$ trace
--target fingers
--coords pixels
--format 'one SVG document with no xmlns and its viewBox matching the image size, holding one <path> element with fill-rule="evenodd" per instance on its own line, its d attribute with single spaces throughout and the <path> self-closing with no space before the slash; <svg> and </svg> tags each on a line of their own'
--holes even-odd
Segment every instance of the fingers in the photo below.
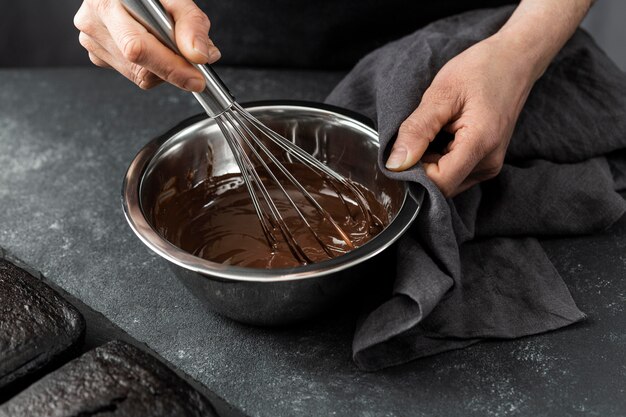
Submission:
<svg viewBox="0 0 626 417">
<path fill-rule="evenodd" d="M 482 161 L 476 166 L 474 170 L 456 189 L 446 196 L 449 197 L 453 197 L 482 182 L 489 179 L 496 177 L 499 173 L 503 165 L 502 160 L 496 158 L 492 160 L 489 158 Z M 485 168 L 480 168 L 483 163 L 490 165 Z"/>
<path fill-rule="evenodd" d="M 478 162 L 480 157 L 479 153 L 474 146 L 474 139 L 465 133 L 464 129 L 460 129 L 457 133 L 450 147 L 450 151 L 439 158 L 436 163 L 424 163 L 424 168 L 428 177 L 437 185 L 444 195 L 449 196 L 454 192 L 461 183 L 469 174 Z"/>
<path fill-rule="evenodd" d="M 419 106 L 401 125 L 395 142 L 386 163 L 386 168 L 393 171 L 400 171 L 405 170 L 416 164 L 423 155 L 430 143 L 441 129 L 457 114 L 460 109 L 459 100 L 453 96 L 436 93 L 429 89 L 424 94 Z"/>
<path fill-rule="evenodd" d="M 141 89 L 149 89 L 163 82 L 159 77 L 142 67 L 137 65 L 131 64 L 125 61 L 114 42 L 108 34 L 106 27 L 100 23 L 92 23 L 89 27 L 85 27 L 79 23 L 77 26 L 81 26 L 82 30 L 79 35 L 79 42 L 88 52 L 90 60 L 97 66 L 105 68 L 113 68 L 138 85 Z"/>
<path fill-rule="evenodd" d="M 504 151 L 498 148 L 492 150 L 487 144 L 491 142 L 488 138 L 485 138 L 486 132 L 473 131 L 468 128 L 461 128 L 456 133 L 455 138 L 448 147 L 444 155 L 422 162 L 427 175 L 438 187 L 446 197 L 453 197 L 478 183 L 496 176 L 502 167 L 504 159 Z"/>
<path fill-rule="evenodd" d="M 442 88 L 431 87 L 425 93 L 419 106 L 401 125 L 391 153 L 386 162 L 386 168 L 395 171 L 401 171 L 409 168 L 421 160 L 427 176 L 433 181 L 446 197 L 451 197 L 482 181 L 496 176 L 502 166 L 508 141 L 501 137 L 479 120 L 490 120 L 494 115 L 487 112 L 481 107 L 480 117 L 475 117 L 471 112 L 477 106 L 469 106 L 462 98 L 462 91 L 447 90 Z M 431 142 L 442 129 L 454 134 L 454 139 L 447 145 L 442 154 L 426 152 Z"/>
<path fill-rule="evenodd" d="M 204 80 L 199 72 L 181 57 L 162 44 L 141 25 L 132 18 L 120 3 L 113 2 L 107 12 L 102 14 L 102 22 L 110 34 L 123 63 L 117 66 L 113 63 L 114 67 L 138 85 L 141 80 L 141 76 L 148 72 L 152 72 L 160 78 L 185 90 L 200 92 L 204 87 Z"/>
<path fill-rule="evenodd" d="M 172 16 L 175 22 L 175 36 L 177 45 L 179 49 L 187 59 L 194 63 L 203 64 L 207 63 L 211 64 L 217 61 L 221 56 L 220 52 L 209 38 L 208 34 L 210 27 L 210 21 L 204 12 L 197 7 L 193 0 L 162 0 L 162 3 L 166 9 Z"/>
<path fill-rule="evenodd" d="M 88 55 L 91 62 L 95 65 L 102 68 L 111 68 L 111 66 L 105 61 L 101 59 L 96 55 L 90 52 L 89 51 Z"/>
<path fill-rule="evenodd" d="M 104 48 L 96 41 L 90 36 L 83 32 L 79 33 L 79 42 L 84 48 L 88 50 L 89 57 L 93 64 L 100 67 L 107 68 L 111 68 L 111 65 L 108 63 L 113 60 L 107 50 Z"/>
<path fill-rule="evenodd" d="M 118 0 L 85 0 L 76 14 L 74 20 L 75 26 L 80 30 L 79 41 L 87 49 L 90 59 L 95 65 L 113 68 L 142 88 L 151 88 L 164 80 L 186 90 L 198 92 L 204 90 L 204 78 L 191 64 L 162 44 L 141 25 L 131 17 Z M 192 0 L 169 0 L 169 9 L 182 20 L 181 29 L 176 24 L 177 32 L 181 30 L 182 38 L 194 39 L 198 36 L 203 36 L 203 41 L 211 58 L 208 60 L 192 47 L 202 51 L 203 46 L 188 41 L 188 47 L 183 47 L 195 62 L 212 62 L 219 58 L 219 52 L 208 39 L 209 20 L 196 6 Z"/>
</svg>

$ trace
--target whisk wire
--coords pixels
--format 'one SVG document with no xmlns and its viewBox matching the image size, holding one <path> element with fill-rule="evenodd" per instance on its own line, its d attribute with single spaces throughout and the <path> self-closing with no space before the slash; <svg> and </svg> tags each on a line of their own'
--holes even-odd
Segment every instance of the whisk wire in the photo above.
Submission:
<svg viewBox="0 0 626 417">
<path fill-rule="evenodd" d="M 277 243 L 272 231 L 277 228 L 283 236 L 289 248 L 294 256 L 300 261 L 304 263 L 311 263 L 310 259 L 298 243 L 293 235 L 287 227 L 284 219 L 275 204 L 257 171 L 253 167 L 252 162 L 241 144 L 234 136 L 227 126 L 236 127 L 231 120 L 224 121 L 228 118 L 229 112 L 225 112 L 217 117 L 221 122 L 220 128 L 224 128 L 223 132 L 234 155 L 238 155 L 235 159 L 244 177 L 244 181 L 249 186 L 247 188 L 252 200 L 258 202 L 255 206 L 256 211 L 258 207 L 257 216 L 261 219 L 269 220 L 272 226 L 263 225 L 264 233 L 269 234 L 268 242 L 273 248 Z M 270 220 L 263 210 L 256 192 L 254 186 L 258 189 L 270 212 Z"/>
<path fill-rule="evenodd" d="M 236 140 L 221 119 L 218 117 L 215 119 L 231 150 L 234 158 L 240 170 L 246 186 L 250 195 L 256 213 L 259 219 L 264 233 L 270 245 L 275 245 L 276 241 L 272 233 L 270 232 L 271 226 L 267 224 L 268 220 L 260 206 L 260 202 L 253 189 L 252 179 L 251 181 L 250 176 L 247 170 L 241 168 L 245 166 L 241 155 L 234 149 Z"/>
<path fill-rule="evenodd" d="M 368 208 L 368 205 L 361 191 L 342 176 L 296 145 L 291 141 L 269 128 L 252 116 L 249 112 L 236 102 L 234 102 L 233 107 L 247 122 L 253 125 L 266 137 L 290 155 L 294 156 L 307 167 L 313 171 L 319 174 L 319 170 L 325 175 L 339 183 L 350 192 L 356 198 L 357 205 L 368 224 L 372 224 L 371 214 Z M 334 182 L 330 181 L 329 184 L 335 191 L 339 197 L 351 218 L 354 218 L 350 211 L 342 193 L 336 187 Z"/>
<path fill-rule="evenodd" d="M 269 175 L 294 208 L 300 218 L 325 252 L 332 257 L 332 253 L 316 231 L 313 228 L 298 206 L 291 197 L 262 157 L 255 148 L 258 147 L 270 160 L 273 164 L 302 194 L 312 205 L 321 216 L 333 226 L 347 246 L 352 249 L 354 247 L 352 242 L 345 232 L 330 215 L 286 168 L 267 147 L 262 141 L 255 140 L 253 145 L 249 139 L 256 137 L 250 128 L 244 123 L 240 125 L 233 120 L 233 126 Z M 227 116 L 234 119 L 232 115 Z M 246 131 L 242 131 L 241 127 Z"/>
</svg>

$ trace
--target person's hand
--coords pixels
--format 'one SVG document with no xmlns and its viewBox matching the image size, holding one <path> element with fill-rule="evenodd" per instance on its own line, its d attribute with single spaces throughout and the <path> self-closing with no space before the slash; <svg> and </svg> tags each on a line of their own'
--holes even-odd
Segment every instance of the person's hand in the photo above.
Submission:
<svg viewBox="0 0 626 417">
<path fill-rule="evenodd" d="M 428 177 L 435 183 L 446 197 L 454 196 L 479 182 L 496 176 L 500 172 L 511 136 L 518 117 L 537 76 L 532 68 L 524 63 L 524 52 L 517 50 L 509 43 L 496 35 L 476 44 L 449 61 L 438 73 L 424 94 L 418 107 L 402 124 L 386 165 L 392 171 L 402 171 L 421 161 Z M 455 136 L 440 155 L 426 149 L 442 128 Z"/>
<path fill-rule="evenodd" d="M 427 175 L 447 197 L 454 196 L 479 182 L 496 176 L 500 171 L 513 130 L 522 108 L 534 83 L 546 69 L 552 59 L 574 32 L 591 6 L 594 0 L 525 0 L 520 3 L 504 26 L 493 36 L 471 47 L 451 60 L 441 69 L 425 92 L 418 107 L 401 126 L 386 165 L 388 169 L 395 171 L 405 170 L 421 160 Z M 429 144 L 442 129 L 453 134 L 454 138 L 441 154 L 428 151 Z"/>
<path fill-rule="evenodd" d="M 89 53 L 90 60 L 97 66 L 113 68 L 143 89 L 148 89 L 164 81 L 168 82 L 186 90 L 198 92 L 204 89 L 204 80 L 199 71 L 160 42 L 129 14 L 119 0 L 84 0 L 74 19 L 74 24 L 80 31 L 79 40 L 81 44 Z M 208 36 L 210 21 L 192 0 L 160 0 L 164 7 L 172 16 L 175 22 L 175 35 L 177 46 L 187 59 L 196 64 L 212 63 L 220 59 L 220 53 Z"/>
</svg>

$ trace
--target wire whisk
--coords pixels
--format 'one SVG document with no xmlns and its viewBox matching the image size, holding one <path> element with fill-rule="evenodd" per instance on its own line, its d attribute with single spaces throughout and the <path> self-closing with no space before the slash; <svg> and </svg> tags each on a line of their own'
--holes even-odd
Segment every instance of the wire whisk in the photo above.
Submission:
<svg viewBox="0 0 626 417">
<path fill-rule="evenodd" d="M 288 205 L 290 212 L 294 212 L 330 259 L 336 256 L 290 194 L 288 188 L 297 190 L 325 222 L 329 224 L 350 251 L 354 246 L 352 239 L 324 207 L 311 195 L 286 166 L 285 162 L 301 164 L 322 178 L 335 192 L 345 207 L 347 215 L 354 219 L 348 205 L 356 205 L 367 225 L 372 223 L 372 215 L 363 194 L 353 183 L 324 164 L 286 138 L 265 125 L 237 103 L 225 85 L 209 65 L 192 64 L 202 73 L 206 81 L 206 89 L 194 95 L 210 117 L 215 120 L 226 139 L 241 173 L 268 244 L 273 248 L 278 245 L 281 236 L 296 259 L 302 264 L 312 263 L 312 259 L 303 248 L 286 222 L 284 214 L 272 196 L 268 186 L 268 180 L 273 188 L 277 188 Z M 126 9 L 155 36 L 175 52 L 182 56 L 174 41 L 173 21 L 156 0 L 122 0 Z M 346 200 L 346 196 L 350 197 L 350 204 Z"/>
</svg>

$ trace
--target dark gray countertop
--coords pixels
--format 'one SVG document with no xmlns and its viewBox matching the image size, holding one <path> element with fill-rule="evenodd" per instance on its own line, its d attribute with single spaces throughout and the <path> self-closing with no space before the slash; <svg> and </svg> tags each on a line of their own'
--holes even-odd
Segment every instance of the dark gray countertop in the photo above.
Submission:
<svg viewBox="0 0 626 417">
<path fill-rule="evenodd" d="M 148 251 L 127 227 L 120 206 L 121 182 L 128 164 L 144 143 L 200 110 L 192 97 L 167 86 L 144 93 L 113 73 L 96 69 L 0 70 L 0 245 L 42 272 L 54 282 L 101 313 L 233 405 L 253 416 L 313 415 L 422 416 L 466 415 L 487 416 L 531 415 L 536 416 L 624 416 L 626 406 L 626 217 L 608 231 L 595 236 L 545 240 L 544 246 L 588 320 L 556 332 L 510 341 L 491 341 L 376 373 L 363 373 L 350 360 L 353 316 L 330 317 L 289 329 L 267 329 L 244 326 L 205 311 L 157 257 Z M 221 69 L 220 73 L 240 101 L 280 98 L 322 100 L 342 74 Z"/>
</svg>

